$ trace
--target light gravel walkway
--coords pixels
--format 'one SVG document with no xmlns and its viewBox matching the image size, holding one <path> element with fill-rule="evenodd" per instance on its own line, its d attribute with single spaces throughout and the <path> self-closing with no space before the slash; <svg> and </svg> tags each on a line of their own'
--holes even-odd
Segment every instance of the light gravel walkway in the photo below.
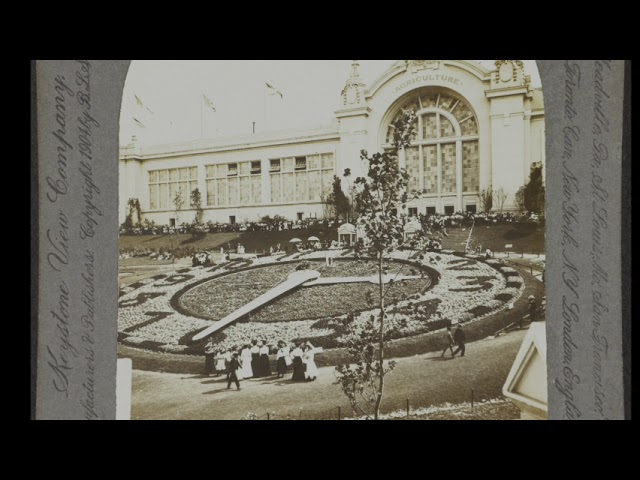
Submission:
<svg viewBox="0 0 640 480">
<path fill-rule="evenodd" d="M 291 372 L 284 381 L 274 378 L 241 381 L 241 391 L 227 390 L 225 377 L 209 377 L 139 371 L 133 371 L 132 419 L 242 419 L 250 412 L 266 419 L 267 412 L 271 418 L 337 419 L 339 405 L 343 416 L 351 416 L 351 410 L 339 386 L 334 384 L 334 367 L 320 368 L 317 381 L 309 383 L 290 382 Z M 466 357 L 442 358 L 438 352 L 397 359 L 397 369 L 388 376 L 383 412 L 405 409 L 407 398 L 412 408 L 470 401 L 472 388 L 476 400 L 500 398 L 502 387 L 524 337 L 525 331 L 518 331 L 505 335 L 468 344 Z"/>
</svg>

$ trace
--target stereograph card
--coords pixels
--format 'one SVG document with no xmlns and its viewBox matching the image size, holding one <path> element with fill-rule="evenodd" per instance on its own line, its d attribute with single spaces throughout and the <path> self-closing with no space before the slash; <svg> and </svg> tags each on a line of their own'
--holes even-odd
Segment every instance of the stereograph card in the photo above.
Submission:
<svg viewBox="0 0 640 480">
<path fill-rule="evenodd" d="M 44 60 L 33 62 L 32 155 L 33 218 L 32 265 L 33 389 L 35 419 L 198 419 L 202 420 L 479 419 L 621 420 L 630 418 L 630 138 L 629 63 L 621 60 L 168 61 Z"/>
</svg>

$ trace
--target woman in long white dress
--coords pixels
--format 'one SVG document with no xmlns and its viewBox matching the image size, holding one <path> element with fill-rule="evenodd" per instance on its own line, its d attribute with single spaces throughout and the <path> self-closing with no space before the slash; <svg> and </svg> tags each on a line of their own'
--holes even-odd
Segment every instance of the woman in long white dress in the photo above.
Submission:
<svg viewBox="0 0 640 480">
<path fill-rule="evenodd" d="M 310 342 L 307 342 L 303 356 L 303 360 L 306 366 L 306 370 L 305 373 L 307 381 L 313 381 L 317 378 L 318 370 L 314 359 L 316 352 L 316 350 Z"/>
<path fill-rule="evenodd" d="M 224 373 L 226 372 L 226 362 L 224 354 L 225 352 L 221 350 L 220 349 L 217 353 L 216 358 L 216 370 L 217 376 L 219 376 Z"/>
<path fill-rule="evenodd" d="M 252 354 L 251 350 L 250 345 L 246 344 L 243 348 L 240 355 L 241 359 L 242 368 L 239 372 L 244 380 L 245 379 L 253 377 L 252 360 Z"/>
</svg>

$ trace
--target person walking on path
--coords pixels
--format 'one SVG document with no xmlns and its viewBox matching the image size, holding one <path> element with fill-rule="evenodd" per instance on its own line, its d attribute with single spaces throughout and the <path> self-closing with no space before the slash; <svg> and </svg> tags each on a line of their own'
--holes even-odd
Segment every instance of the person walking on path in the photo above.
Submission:
<svg viewBox="0 0 640 480">
<path fill-rule="evenodd" d="M 220 350 L 217 351 L 216 358 L 216 376 L 220 376 L 222 374 L 226 372 L 226 360 L 224 355 L 224 351 L 220 349 Z"/>
<path fill-rule="evenodd" d="M 289 353 L 290 355 L 289 349 L 283 341 L 278 341 L 277 361 L 276 363 L 278 378 L 283 378 L 287 371 L 287 364 L 286 359 L 289 358 Z"/>
<path fill-rule="evenodd" d="M 204 373 L 208 378 L 211 374 L 215 372 L 215 361 L 216 351 L 212 341 L 209 341 L 205 348 L 205 369 Z"/>
<path fill-rule="evenodd" d="M 231 349 L 227 349 L 223 355 L 225 364 L 225 371 L 227 380 L 229 380 L 230 376 L 230 374 L 229 365 L 233 357 L 233 353 Z"/>
<path fill-rule="evenodd" d="M 227 389 L 230 389 L 232 382 L 236 384 L 237 390 L 240 390 L 240 383 L 237 374 L 237 370 L 241 369 L 241 365 L 238 359 L 239 357 L 237 352 L 234 352 L 231 359 L 228 364 L 228 380 Z"/>
<path fill-rule="evenodd" d="M 261 344 L 259 354 L 260 352 L 259 366 L 260 364 L 260 372 L 262 377 L 268 377 L 272 375 L 271 370 L 270 361 L 269 357 L 270 349 L 265 340 L 257 344 Z"/>
<path fill-rule="evenodd" d="M 293 366 L 293 370 L 292 381 L 305 381 L 305 372 L 304 365 L 302 357 L 303 353 L 300 343 L 299 345 L 298 343 L 291 353 L 292 360 Z"/>
<path fill-rule="evenodd" d="M 306 366 L 305 373 L 307 381 L 315 381 L 318 374 L 318 370 L 314 358 L 316 353 L 320 353 L 318 351 L 323 349 L 317 349 L 309 342 L 307 342 L 304 350 L 303 357 L 303 361 Z"/>
<path fill-rule="evenodd" d="M 460 323 L 459 322 L 453 336 L 454 341 L 458 347 L 452 354 L 452 359 L 459 352 L 461 353 L 461 357 L 465 357 L 465 349 L 466 335 Z"/>
<path fill-rule="evenodd" d="M 241 351 L 240 358 L 242 365 L 241 371 L 241 375 L 243 379 L 247 379 L 253 377 L 252 360 L 252 356 L 250 344 L 246 344 Z"/>
<path fill-rule="evenodd" d="M 260 366 L 260 346 L 258 346 L 258 342 L 255 338 L 252 342 L 252 347 L 250 348 L 251 356 L 251 365 L 252 369 L 253 377 L 256 378 L 262 377 Z"/>
<path fill-rule="evenodd" d="M 444 341 L 445 347 L 441 355 L 441 359 L 445 354 L 448 348 L 451 352 L 452 356 L 454 351 L 453 346 L 455 343 L 452 333 L 452 330 L 450 326 L 448 326 L 446 331 L 444 335 Z"/>
<path fill-rule="evenodd" d="M 538 306 L 535 298 L 532 294 L 528 297 L 529 301 L 529 317 L 531 322 L 536 322 L 538 319 Z"/>
</svg>

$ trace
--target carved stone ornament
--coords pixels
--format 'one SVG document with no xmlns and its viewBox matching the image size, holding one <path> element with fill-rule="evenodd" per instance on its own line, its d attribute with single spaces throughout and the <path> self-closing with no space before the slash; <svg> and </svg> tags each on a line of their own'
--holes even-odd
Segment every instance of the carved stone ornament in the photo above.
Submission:
<svg viewBox="0 0 640 480">
<path fill-rule="evenodd" d="M 518 75 L 518 71 L 524 70 L 524 63 L 520 60 L 496 60 L 495 64 L 496 68 L 495 78 L 497 83 L 501 82 L 504 83 L 508 83 L 512 81 L 517 81 Z"/>
<path fill-rule="evenodd" d="M 511 81 L 513 78 L 514 70 L 513 66 L 514 65 L 509 62 L 505 62 L 500 66 L 499 71 L 498 69 L 500 81 L 505 82 L 505 83 Z"/>
<path fill-rule="evenodd" d="M 363 102 L 363 93 L 366 86 L 360 77 L 358 69 L 359 65 L 358 61 L 354 60 L 352 64 L 352 72 L 350 77 L 346 82 L 345 86 L 342 92 L 342 100 L 344 106 L 355 105 L 359 104 Z"/>
<path fill-rule="evenodd" d="M 355 86 L 348 86 L 346 90 L 346 96 L 347 104 L 351 105 L 354 104 L 358 102 L 358 94 L 357 87 Z"/>
<path fill-rule="evenodd" d="M 442 61 L 440 60 L 406 60 L 407 68 L 413 73 L 414 73 L 420 70 L 424 70 L 428 69 L 437 70 L 441 67 Z"/>
</svg>

